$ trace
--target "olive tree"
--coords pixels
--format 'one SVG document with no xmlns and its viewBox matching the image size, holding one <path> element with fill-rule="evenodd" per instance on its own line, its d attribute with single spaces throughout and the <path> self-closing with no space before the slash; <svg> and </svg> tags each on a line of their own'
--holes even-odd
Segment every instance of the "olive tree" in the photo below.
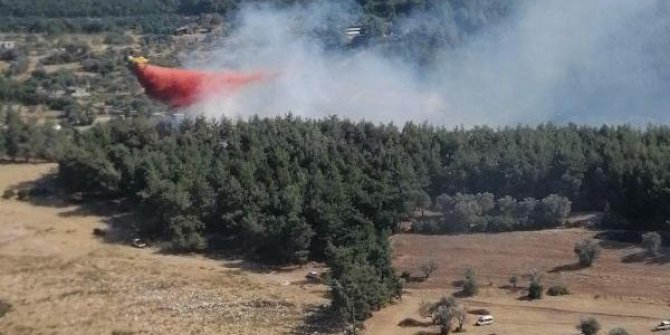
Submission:
<svg viewBox="0 0 670 335">
<path fill-rule="evenodd" d="M 581 331 L 584 335 L 593 335 L 597 334 L 601 327 L 599 323 L 595 318 L 591 317 L 584 319 L 582 319 L 577 327 L 577 329 Z"/>
<path fill-rule="evenodd" d="M 434 271 L 439 267 L 434 259 L 430 259 L 430 260 L 420 266 L 420 269 L 426 279 L 430 277 Z"/>
<path fill-rule="evenodd" d="M 471 268 L 467 268 L 469 269 L 466 269 L 464 282 L 463 289 L 463 293 L 467 296 L 473 296 L 477 294 L 478 292 L 478 285 L 475 271 Z"/>
<path fill-rule="evenodd" d="M 542 277 L 537 271 L 533 270 L 530 274 L 530 281 L 528 291 L 528 298 L 531 299 L 541 299 L 543 294 L 543 287 L 541 283 Z"/>
<path fill-rule="evenodd" d="M 451 326 L 456 316 L 456 312 L 455 311 L 458 305 L 456 301 L 453 297 L 444 297 L 431 308 L 432 312 L 432 319 L 434 324 L 440 326 L 440 335 L 448 335 L 451 331 Z"/>
<path fill-rule="evenodd" d="M 452 326 L 455 322 L 455 331 L 459 332 L 464 330 L 464 326 L 467 320 L 467 310 L 466 306 L 459 305 L 457 301 L 452 297 L 444 297 L 439 301 L 430 307 L 430 312 L 434 324 L 440 326 L 441 328 L 440 334 L 448 334 L 451 332 Z"/>
<path fill-rule="evenodd" d="M 579 264 L 586 267 L 591 266 L 600 253 L 600 248 L 597 243 L 593 240 L 586 239 L 576 243 L 574 249 L 575 254 L 577 255 Z"/>
</svg>

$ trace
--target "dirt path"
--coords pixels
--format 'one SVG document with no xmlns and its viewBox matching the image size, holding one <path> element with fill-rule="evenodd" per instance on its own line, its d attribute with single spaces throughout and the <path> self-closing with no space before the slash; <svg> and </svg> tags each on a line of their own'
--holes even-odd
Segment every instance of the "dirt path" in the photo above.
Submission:
<svg viewBox="0 0 670 335">
<path fill-rule="evenodd" d="M 298 279 L 304 277 L 305 269 L 272 272 L 251 270 L 247 263 L 209 259 L 198 256 L 176 256 L 162 254 L 153 249 L 138 249 L 123 245 L 106 243 L 92 235 L 93 228 L 106 228 L 105 217 L 88 214 L 77 207 L 55 201 L 48 206 L 37 206 L 28 202 L 0 199 L 0 299 L 12 305 L 11 311 L 0 318 L 0 334 L 110 334 L 114 332 L 126 334 L 290 334 L 304 319 L 305 307 L 325 303 L 323 287 L 300 284 Z M 55 165 L 0 165 L 0 192 L 11 186 L 36 179 L 54 169 Z"/>
</svg>

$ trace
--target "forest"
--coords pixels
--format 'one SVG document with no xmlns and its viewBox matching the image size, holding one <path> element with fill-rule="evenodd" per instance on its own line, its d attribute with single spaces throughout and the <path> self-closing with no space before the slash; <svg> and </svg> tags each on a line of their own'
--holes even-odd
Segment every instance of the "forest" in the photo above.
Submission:
<svg viewBox="0 0 670 335">
<path fill-rule="evenodd" d="M 471 129 L 434 127 L 426 124 L 383 125 L 330 118 L 317 121 L 288 116 L 275 119 L 254 118 L 247 122 L 191 120 L 178 127 L 153 126 L 141 118 L 130 121 L 115 120 L 109 124 L 96 126 L 85 132 L 75 132 L 59 147 L 68 147 L 61 160 L 63 177 L 87 175 L 91 178 L 72 178 L 70 185 L 77 190 L 99 193 L 115 197 L 141 197 L 142 203 L 160 205 L 152 200 L 158 186 L 173 188 L 191 194 L 185 198 L 192 200 L 194 191 L 216 194 L 212 189 L 241 189 L 250 194 L 223 207 L 211 208 L 212 198 L 197 197 L 202 204 L 196 216 L 204 222 L 243 208 L 249 213 L 306 213 L 299 203 L 319 197 L 303 197 L 324 187 L 321 183 L 338 183 L 329 190 L 342 188 L 342 195 L 327 191 L 325 204 L 347 202 L 371 219 L 379 230 L 395 231 L 400 220 L 414 211 L 415 207 L 440 209 L 457 207 L 458 203 L 484 199 L 483 212 L 496 211 L 501 201 L 518 205 L 527 201 L 556 203 L 554 212 L 600 210 L 607 210 L 610 225 L 639 230 L 665 229 L 670 212 L 664 205 L 668 199 L 670 127 L 650 126 L 644 129 L 627 126 L 586 126 L 549 124 L 500 128 L 476 127 Z M 4 125 L 0 153 L 13 159 L 45 156 L 34 150 L 10 148 L 43 146 L 28 143 L 38 137 L 27 135 L 48 127 L 22 121 L 14 111 L 2 115 Z M 242 217 L 226 216 L 230 222 L 223 226 L 248 229 L 247 236 L 255 236 L 256 225 L 241 225 Z M 276 208 L 278 199 L 283 197 L 296 204 L 297 208 Z M 165 222 L 148 223 L 144 230 L 155 233 Z M 199 172 L 182 176 L 172 168 Z M 62 136 L 49 133 L 52 142 L 63 142 Z M 325 249 L 308 242 L 312 252 Z M 175 185 L 158 184 L 167 178 Z M 218 178 L 221 171 L 226 171 L 225 178 Z M 191 180 L 191 174 L 205 177 Z M 183 164 L 198 164 L 190 169 Z M 294 257 L 287 253 L 282 260 Z M 245 206 L 256 203 L 251 210 Z M 52 154 L 49 159 L 60 158 Z"/>
</svg>

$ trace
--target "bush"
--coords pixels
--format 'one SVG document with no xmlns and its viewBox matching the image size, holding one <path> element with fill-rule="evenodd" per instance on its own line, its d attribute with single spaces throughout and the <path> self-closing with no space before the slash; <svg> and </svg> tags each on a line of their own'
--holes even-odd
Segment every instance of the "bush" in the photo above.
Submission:
<svg viewBox="0 0 670 335">
<path fill-rule="evenodd" d="M 423 274 L 424 274 L 424 278 L 428 279 L 432 274 L 438 267 L 437 262 L 433 259 L 432 259 L 427 262 L 421 265 L 420 268 Z"/>
<path fill-rule="evenodd" d="M 0 300 L 0 318 L 2 317 L 12 309 L 12 305 L 6 301 Z"/>
<path fill-rule="evenodd" d="M 641 247 L 645 249 L 650 256 L 656 256 L 660 247 L 662 242 L 661 237 L 657 232 L 649 232 L 642 235 Z"/>
<path fill-rule="evenodd" d="M 623 328 L 617 327 L 618 328 L 611 329 L 608 334 L 609 335 L 629 335 L 629 332 Z"/>
<path fill-rule="evenodd" d="M 28 58 L 24 57 L 20 57 L 11 62 L 9 68 L 6 73 L 10 75 L 10 76 L 14 75 L 18 75 L 23 73 L 28 70 L 30 62 L 29 62 Z"/>
<path fill-rule="evenodd" d="M 27 200 L 28 200 L 30 194 L 30 190 L 26 189 L 22 189 L 17 192 L 17 198 L 22 201 Z"/>
<path fill-rule="evenodd" d="M 543 286 L 538 282 L 531 282 L 529 286 L 528 293 L 528 298 L 533 299 L 541 299 L 542 297 Z"/>
<path fill-rule="evenodd" d="M 4 199 L 9 199 L 13 198 L 16 194 L 14 190 L 12 189 L 8 189 L 4 191 L 2 197 Z"/>
<path fill-rule="evenodd" d="M 598 321 L 594 318 L 591 317 L 586 319 L 582 319 L 580 323 L 577 327 L 577 329 L 581 331 L 584 335 L 592 335 L 597 334 L 601 327 Z"/>
<path fill-rule="evenodd" d="M 463 294 L 468 297 L 476 295 L 478 292 L 478 286 L 477 281 L 476 274 L 474 270 L 470 268 L 468 268 L 465 273 L 465 278 L 463 288 Z"/>
<path fill-rule="evenodd" d="M 21 57 L 22 56 L 18 49 L 0 49 L 0 60 L 7 62 L 10 62 L 15 60 Z"/>
<path fill-rule="evenodd" d="M 517 287 L 518 281 L 518 277 L 515 275 L 514 275 L 509 278 L 509 283 L 515 288 Z"/>
<path fill-rule="evenodd" d="M 530 276 L 531 278 L 529 285 L 528 292 L 528 298 L 531 299 L 541 299 L 542 297 L 543 291 L 543 287 L 541 284 L 541 277 L 537 272 L 533 271 Z"/>
<path fill-rule="evenodd" d="M 547 290 L 547 294 L 551 296 L 557 296 L 566 295 L 570 294 L 570 292 L 567 287 L 566 287 L 562 285 L 554 285 Z"/>
<path fill-rule="evenodd" d="M 599 255 L 600 249 L 596 241 L 586 239 L 576 243 L 574 249 L 575 254 L 577 255 L 579 264 L 587 267 L 592 265 L 595 260 Z"/>
</svg>

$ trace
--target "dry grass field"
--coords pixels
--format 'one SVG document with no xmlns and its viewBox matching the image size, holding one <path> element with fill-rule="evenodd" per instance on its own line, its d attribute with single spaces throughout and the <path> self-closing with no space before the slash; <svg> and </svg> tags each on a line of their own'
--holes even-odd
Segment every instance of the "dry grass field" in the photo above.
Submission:
<svg viewBox="0 0 670 335">
<path fill-rule="evenodd" d="M 638 246 L 622 243 L 603 243 L 602 253 L 591 269 L 577 267 L 573 248 L 576 241 L 594 236 L 594 232 L 582 229 L 557 230 L 452 236 L 397 235 L 393 237 L 395 263 L 399 271 L 408 271 L 420 276 L 419 266 L 431 258 L 437 260 L 438 268 L 428 280 L 420 283 L 410 283 L 402 302 L 381 311 L 366 323 L 367 334 L 415 334 L 419 331 L 437 332 L 437 328 L 400 328 L 397 323 L 407 317 L 420 318 L 417 310 L 422 301 L 434 302 L 442 296 L 458 295 L 458 281 L 462 279 L 466 268 L 471 267 L 477 272 L 480 288 L 478 296 L 460 300 L 471 309 L 488 308 L 497 320 L 493 326 L 474 327 L 475 316 L 469 316 L 467 334 L 579 334 L 575 327 L 581 318 L 591 316 L 599 320 L 605 333 L 616 326 L 624 327 L 632 334 L 650 334 L 652 328 L 661 320 L 670 318 L 670 260 L 667 256 L 669 250 L 664 250 L 665 256 L 645 260 Z M 528 280 L 521 277 L 531 269 L 536 269 L 543 274 L 544 289 L 555 284 L 564 284 L 572 291 L 571 295 L 559 297 L 544 296 L 542 300 L 530 301 L 523 299 Z M 514 274 L 519 275 L 519 289 L 514 290 L 507 281 Z"/>
<path fill-rule="evenodd" d="M 0 334 L 10 335 L 37 334 L 290 334 L 307 332 L 300 327 L 308 310 L 326 302 L 323 286 L 305 284 L 302 279 L 308 269 L 265 269 L 240 261 L 211 259 L 200 256 L 183 256 L 165 255 L 152 248 L 138 249 L 122 243 L 107 243 L 91 234 L 94 228 L 107 229 L 110 216 L 92 214 L 79 207 L 63 203 L 55 199 L 43 199 L 43 204 L 0 199 L 0 301 L 11 304 L 11 308 L 0 320 Z M 0 191 L 37 179 L 56 168 L 54 164 L 35 165 L 0 165 Z"/>
</svg>

